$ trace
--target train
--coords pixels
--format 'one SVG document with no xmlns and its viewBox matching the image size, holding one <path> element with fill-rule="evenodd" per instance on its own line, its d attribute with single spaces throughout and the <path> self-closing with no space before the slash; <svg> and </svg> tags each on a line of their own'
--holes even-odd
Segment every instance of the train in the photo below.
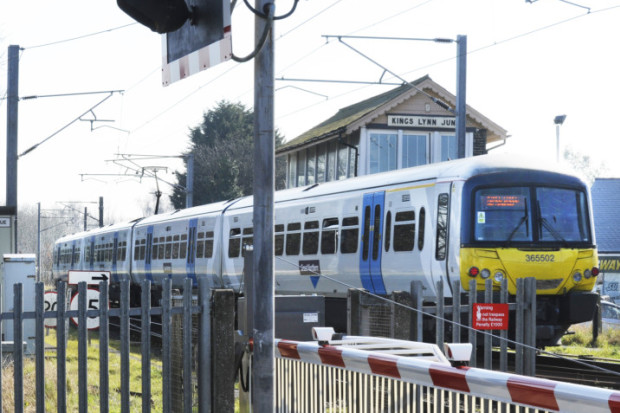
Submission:
<svg viewBox="0 0 620 413">
<path fill-rule="evenodd" d="M 275 293 L 282 295 L 317 294 L 339 303 L 346 302 L 348 288 L 361 288 L 382 297 L 396 291 L 409 291 L 412 281 L 422 282 L 425 302 L 437 302 L 437 281 L 443 280 L 443 297 L 450 302 L 454 283 L 458 283 L 465 298 L 471 281 L 476 279 L 477 289 L 482 291 L 489 278 L 496 290 L 506 278 L 510 294 L 516 294 L 517 278 L 536 277 L 537 342 L 544 346 L 555 343 L 572 324 L 593 319 L 598 297 L 593 291 L 599 271 L 589 187 L 577 176 L 535 161 L 519 159 L 513 156 L 489 154 L 277 191 L 274 195 L 274 247 Z M 110 271 L 110 300 L 117 298 L 119 280 L 130 279 L 132 303 L 139 305 L 139 289 L 143 280 L 151 280 L 155 290 L 164 278 L 171 278 L 173 288 L 183 288 L 185 279 L 206 280 L 210 288 L 230 288 L 241 294 L 245 246 L 253 244 L 252 208 L 253 196 L 168 212 L 65 236 L 55 241 L 53 272 L 54 280 L 66 280 L 69 270 Z"/>
</svg>

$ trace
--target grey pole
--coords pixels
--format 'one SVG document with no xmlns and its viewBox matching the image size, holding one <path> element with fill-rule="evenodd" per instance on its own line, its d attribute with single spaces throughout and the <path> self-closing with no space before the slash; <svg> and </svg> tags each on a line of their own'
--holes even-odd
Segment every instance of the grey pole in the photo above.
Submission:
<svg viewBox="0 0 620 413">
<path fill-rule="evenodd" d="M 6 205 L 10 207 L 15 207 L 15 215 L 17 218 L 17 162 L 18 158 L 17 153 L 18 125 L 18 108 L 19 96 L 18 92 L 19 76 L 19 53 L 20 47 L 17 45 L 10 45 L 8 49 L 7 90 L 7 142 L 6 165 Z M 14 251 L 17 251 L 17 219 L 15 222 L 15 237 L 13 244 Z"/>
<path fill-rule="evenodd" d="M 275 404 L 274 383 L 274 281 L 273 260 L 274 180 L 274 150 L 275 146 L 274 123 L 274 62 L 273 25 L 264 43 L 255 60 L 254 135 L 254 174 L 253 183 L 254 205 L 253 211 L 254 233 L 253 262 L 254 329 L 253 333 L 252 406 L 253 412 L 273 412 Z M 270 17 L 256 16 L 255 39 L 258 41 L 273 22 L 275 4 L 270 0 L 255 0 L 255 8 Z"/>
<path fill-rule="evenodd" d="M 466 78 L 467 36 L 463 35 L 457 35 L 457 80 L 456 125 L 456 134 L 458 149 L 458 158 L 464 158 L 466 153 L 465 149 L 466 115 Z"/>
<path fill-rule="evenodd" d="M 194 174 L 194 154 L 187 154 L 187 171 L 186 194 L 186 208 L 189 208 L 193 206 L 193 196 Z"/>
<path fill-rule="evenodd" d="M 38 205 L 38 209 L 37 232 L 37 264 L 36 281 L 37 283 L 41 281 L 40 272 L 40 265 L 41 245 L 41 241 L 40 243 L 41 235 L 41 204 L 40 202 L 36 205 Z"/>
<path fill-rule="evenodd" d="M 103 201 L 103 197 L 99 197 L 99 227 L 103 227 L 103 216 L 104 210 Z"/>
<path fill-rule="evenodd" d="M 88 212 L 87 207 L 84 207 L 84 219 L 83 223 L 84 227 L 84 231 L 87 231 L 88 221 L 87 223 L 88 217 Z"/>
</svg>

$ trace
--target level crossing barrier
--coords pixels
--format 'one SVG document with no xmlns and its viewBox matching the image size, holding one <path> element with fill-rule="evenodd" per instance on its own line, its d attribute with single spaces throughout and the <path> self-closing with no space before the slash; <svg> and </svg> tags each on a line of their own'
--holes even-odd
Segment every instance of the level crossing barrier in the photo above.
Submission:
<svg viewBox="0 0 620 413">
<path fill-rule="evenodd" d="M 464 366 L 455 367 L 444 357 L 435 355 L 436 351 L 428 348 L 418 353 L 410 350 L 411 342 L 396 340 L 352 336 L 323 342 L 303 342 L 276 340 L 274 352 L 276 359 L 276 404 L 278 412 L 448 412 L 586 412 L 590 413 L 609 412 L 620 412 L 620 392 L 606 389 L 548 380 Z"/>
</svg>

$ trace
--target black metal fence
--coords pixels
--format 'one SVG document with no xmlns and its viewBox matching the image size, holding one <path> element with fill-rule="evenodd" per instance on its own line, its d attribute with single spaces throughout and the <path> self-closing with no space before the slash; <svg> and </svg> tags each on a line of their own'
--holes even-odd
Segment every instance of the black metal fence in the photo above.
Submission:
<svg viewBox="0 0 620 413">
<path fill-rule="evenodd" d="M 499 294 L 494 294 L 492 280 L 487 280 L 484 291 L 477 291 L 475 279 L 471 281 L 467 294 L 468 304 L 461 304 L 462 290 L 459 282 L 455 282 L 452 286 L 453 297 L 450 304 L 446 304 L 443 296 L 444 282 L 441 280 L 436 283 L 437 298 L 435 303 L 423 303 L 423 285 L 419 282 L 412 282 L 410 291 L 392 293 L 388 298 L 371 295 L 357 289 L 350 289 L 348 299 L 348 320 L 347 333 L 351 335 L 389 337 L 397 339 L 437 343 L 441 348 L 446 341 L 458 343 L 465 341 L 472 343 L 474 348 L 482 348 L 482 360 L 476 350 L 472 354 L 471 365 L 491 370 L 493 362 L 493 348 L 499 348 L 499 370 L 508 371 L 508 347 L 515 348 L 515 373 L 535 376 L 536 340 L 536 293 L 535 278 L 523 278 L 517 280 L 517 291 L 514 301 L 510 303 L 506 279 L 502 284 Z M 474 304 L 493 302 L 495 296 L 495 303 L 506 304 L 514 319 L 514 337 L 509 338 L 507 330 L 477 330 L 473 329 Z M 428 331 L 434 331 L 434 335 L 429 335 Z"/>
<path fill-rule="evenodd" d="M 36 398 L 34 402 L 36 412 L 46 412 L 45 362 L 46 352 L 45 336 L 46 332 L 45 319 L 56 319 L 56 410 L 60 412 L 72 411 L 67 402 L 68 385 L 67 368 L 67 345 L 72 327 L 77 329 L 78 369 L 78 410 L 85 413 L 88 409 L 89 390 L 95 388 L 99 394 L 99 412 L 110 412 L 110 393 L 120 393 L 120 412 L 130 412 L 130 397 L 141 397 L 141 411 L 185 412 L 234 411 L 233 335 L 221 331 L 232 331 L 234 323 L 234 293 L 230 290 L 210 290 L 206 283 L 200 283 L 198 289 L 192 289 L 192 281 L 188 279 L 183 290 L 187 292 L 178 298 L 179 306 L 174 306 L 170 279 L 164 279 L 162 286 L 163 292 L 160 306 L 151 307 L 151 282 L 145 281 L 141 287 L 141 308 L 130 308 L 130 286 L 128 281 L 122 281 L 120 307 L 111 309 L 106 305 L 95 306 L 87 302 L 87 283 L 78 284 L 78 307 L 76 311 L 68 308 L 68 289 L 65 282 L 58 283 L 57 308 L 53 311 L 44 311 L 44 284 L 35 284 L 35 297 L 24 297 L 22 284 L 14 284 L 13 311 L 0 314 L 0 330 L 3 322 L 12 321 L 14 343 L 22 343 L 30 337 L 24 337 L 24 320 L 35 319 L 34 354 L 26 354 L 25 346 L 13 345 L 11 355 L 0 353 L 4 365 L 9 357 L 13 366 L 13 403 L 15 412 L 32 411 L 33 400 L 24 401 L 24 364 L 34 358 Z M 132 320 L 140 326 L 139 332 L 141 373 L 139 383 L 130 383 L 130 353 Z M 99 318 L 99 358 L 94 361 L 88 358 L 88 318 Z M 157 365 L 161 364 L 161 406 L 152 406 L 152 385 L 151 368 L 157 351 Z M 117 351 L 120 356 L 120 384 L 111 385 L 109 371 L 109 355 Z M 155 317 L 161 324 L 160 342 L 153 347 L 151 324 Z M 98 303 L 108 303 L 108 283 L 100 283 Z M 89 383 L 88 371 L 94 362 L 98 364 L 99 378 L 97 383 Z M 118 338 L 110 339 L 110 319 L 118 320 L 118 334 Z M 24 299 L 35 299 L 34 312 L 23 312 Z M 0 411 L 6 411 L 2 403 L 4 388 L 0 380 Z M 69 323 L 70 318 L 76 319 L 77 327 Z"/>
</svg>

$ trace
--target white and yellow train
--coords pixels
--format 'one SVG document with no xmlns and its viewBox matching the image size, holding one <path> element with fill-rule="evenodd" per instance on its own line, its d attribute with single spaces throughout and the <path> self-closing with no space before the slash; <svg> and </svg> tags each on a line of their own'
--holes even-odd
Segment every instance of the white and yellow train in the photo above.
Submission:
<svg viewBox="0 0 620 413">
<path fill-rule="evenodd" d="M 502 156 L 485 155 L 276 192 L 274 203 L 275 288 L 277 294 L 319 294 L 343 299 L 349 287 L 361 287 L 375 294 L 386 295 L 393 291 L 409 291 L 412 280 L 423 282 L 425 301 L 437 301 L 436 281 L 444 279 L 444 297 L 451 299 L 453 283 L 460 281 L 462 290 L 467 292 L 470 280 L 475 279 L 481 291 L 488 278 L 498 287 L 503 279 L 507 279 L 510 293 L 515 294 L 517 278 L 536 277 L 538 338 L 542 344 L 555 342 L 571 324 L 592 318 L 597 296 L 592 292 L 599 270 L 588 186 L 575 176 Z M 54 277 L 65 280 L 69 269 L 111 271 L 111 294 L 113 299 L 116 281 L 128 277 L 136 286 L 145 278 L 160 286 L 164 277 L 171 278 L 174 286 L 182 288 L 185 278 L 206 279 L 212 288 L 232 288 L 238 292 L 242 281 L 243 245 L 253 243 L 252 196 L 180 210 L 63 237 L 56 242 L 54 252 Z M 319 275 L 329 275 L 335 282 Z"/>
</svg>

